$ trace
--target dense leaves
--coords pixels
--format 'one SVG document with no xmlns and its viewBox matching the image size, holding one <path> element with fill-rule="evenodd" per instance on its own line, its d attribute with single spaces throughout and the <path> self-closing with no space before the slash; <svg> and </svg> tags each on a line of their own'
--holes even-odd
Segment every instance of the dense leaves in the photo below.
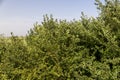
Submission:
<svg viewBox="0 0 120 80">
<path fill-rule="evenodd" d="M 1 35 L 0 38 L 0 80 L 119 80 L 120 78 L 120 23 L 119 12 L 120 6 L 120 1 L 118 0 L 105 0 L 105 4 L 103 4 L 98 0 L 96 0 L 96 4 L 101 12 L 98 18 L 89 18 L 82 13 L 81 19 L 79 20 L 68 21 L 64 20 L 60 20 L 54 19 L 51 15 L 49 18 L 46 14 L 44 17 L 43 23 L 39 24 L 38 23 L 34 24 L 34 28 L 30 30 L 26 36 L 22 37 L 18 36 L 14 36 L 13 32 L 12 34 L 11 32 L 11 37 L 5 37 Z"/>
</svg>

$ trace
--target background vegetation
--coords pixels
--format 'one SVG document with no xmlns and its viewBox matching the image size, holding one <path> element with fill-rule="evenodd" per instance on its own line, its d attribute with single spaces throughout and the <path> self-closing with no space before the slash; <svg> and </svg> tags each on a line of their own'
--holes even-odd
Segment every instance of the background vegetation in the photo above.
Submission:
<svg viewBox="0 0 120 80">
<path fill-rule="evenodd" d="M 40 24 L 36 23 L 33 29 L 31 29 L 25 37 L 16 36 L 15 37 L 13 33 L 11 33 L 11 37 L 8 37 L 0 36 L 0 80 L 120 80 L 120 1 L 118 0 L 105 0 L 105 4 L 103 4 L 98 0 L 96 0 L 95 4 L 100 12 L 98 17 L 96 18 L 89 18 L 82 13 L 82 15 L 80 20 L 75 20 L 71 21 L 61 20 L 54 19 L 51 15 L 49 18 L 46 14 L 44 17 L 44 21 Z"/>
</svg>

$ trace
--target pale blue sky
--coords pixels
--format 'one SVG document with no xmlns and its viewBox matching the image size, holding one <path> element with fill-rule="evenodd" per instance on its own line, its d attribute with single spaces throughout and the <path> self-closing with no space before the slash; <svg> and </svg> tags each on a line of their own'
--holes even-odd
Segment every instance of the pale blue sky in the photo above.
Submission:
<svg viewBox="0 0 120 80">
<path fill-rule="evenodd" d="M 25 35 L 30 28 L 33 28 L 33 25 L 36 21 L 40 23 L 42 21 L 43 17 L 43 15 L 48 14 L 52 14 L 54 18 L 63 19 L 71 20 L 75 18 L 76 19 L 80 19 L 81 13 L 82 12 L 84 12 L 89 17 L 91 16 L 96 17 L 98 15 L 96 7 L 94 4 L 95 1 L 93 0 L 3 0 L 0 4 L 0 34 L 4 33 L 6 35 L 10 35 L 10 32 L 12 32 L 16 35 Z"/>
</svg>

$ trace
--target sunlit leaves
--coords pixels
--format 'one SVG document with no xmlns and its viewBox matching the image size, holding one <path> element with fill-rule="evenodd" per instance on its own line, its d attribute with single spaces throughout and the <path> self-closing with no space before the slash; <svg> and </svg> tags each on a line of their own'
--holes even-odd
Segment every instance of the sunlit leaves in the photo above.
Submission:
<svg viewBox="0 0 120 80">
<path fill-rule="evenodd" d="M 12 32 L 10 37 L 5 37 L 1 35 L 0 38 L 0 80 L 119 80 L 120 76 L 120 43 L 120 31 L 119 26 L 120 28 L 119 12 L 120 14 L 119 7 L 119 0 L 105 0 L 105 4 L 103 4 L 98 0 L 96 0 L 96 4 L 101 12 L 98 18 L 89 18 L 82 13 L 81 19 L 79 20 L 68 21 L 64 20 L 60 20 L 54 19 L 52 15 L 49 17 L 45 15 L 42 23 L 41 24 L 37 23 L 34 24 L 34 28 L 30 29 L 27 35 L 23 37 L 18 36 L 14 36 Z"/>
</svg>

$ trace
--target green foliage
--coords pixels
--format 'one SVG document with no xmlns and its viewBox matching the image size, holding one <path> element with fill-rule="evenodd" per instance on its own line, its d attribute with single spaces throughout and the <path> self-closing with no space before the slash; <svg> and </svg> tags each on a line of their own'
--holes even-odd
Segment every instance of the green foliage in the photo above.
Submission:
<svg viewBox="0 0 120 80">
<path fill-rule="evenodd" d="M 119 80 L 120 78 L 120 32 L 119 15 L 120 11 L 119 0 L 105 0 L 105 4 L 103 4 L 98 0 L 96 0 L 96 3 L 97 7 L 101 12 L 98 18 L 89 18 L 82 13 L 81 19 L 79 20 L 68 21 L 64 20 L 60 20 L 54 19 L 52 15 L 49 18 L 46 14 L 44 17 L 43 23 L 39 24 L 38 23 L 34 24 L 34 28 L 30 30 L 26 36 L 22 37 L 18 36 L 14 36 L 12 32 L 10 37 L 5 37 L 1 35 L 0 38 L 0 80 Z"/>
</svg>

